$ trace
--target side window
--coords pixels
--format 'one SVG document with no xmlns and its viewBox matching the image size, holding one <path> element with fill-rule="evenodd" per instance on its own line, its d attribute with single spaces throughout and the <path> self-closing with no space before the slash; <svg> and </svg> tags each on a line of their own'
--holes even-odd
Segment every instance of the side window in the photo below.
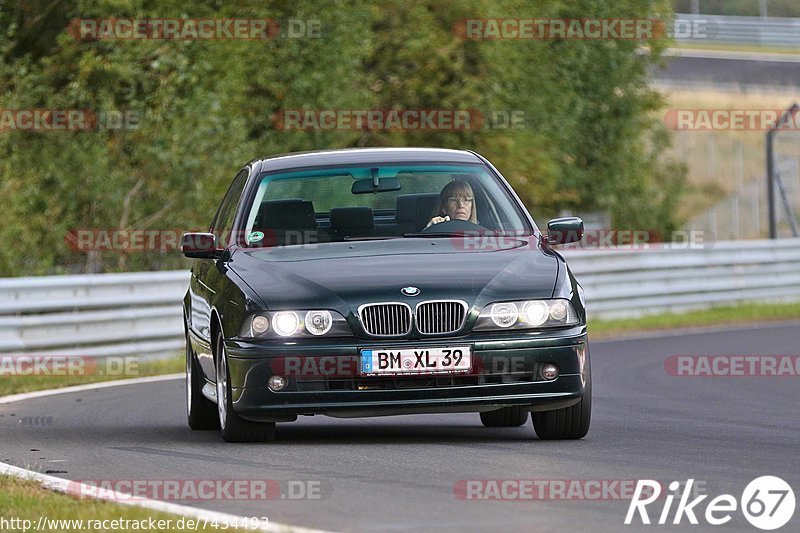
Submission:
<svg viewBox="0 0 800 533">
<path fill-rule="evenodd" d="M 217 238 L 219 245 L 224 248 L 230 245 L 235 239 L 230 238 L 236 214 L 238 202 L 241 196 L 249 175 L 247 170 L 242 170 L 236 177 L 225 196 L 218 211 L 214 222 L 212 231 Z"/>
</svg>

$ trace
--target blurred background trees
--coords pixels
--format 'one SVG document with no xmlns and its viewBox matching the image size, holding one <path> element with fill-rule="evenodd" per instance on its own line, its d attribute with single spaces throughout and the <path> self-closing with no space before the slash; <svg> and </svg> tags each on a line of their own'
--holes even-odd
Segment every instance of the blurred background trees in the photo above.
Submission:
<svg viewBox="0 0 800 533">
<path fill-rule="evenodd" d="M 0 131 L 0 276 L 174 268 L 186 265 L 176 252 L 80 254 L 71 250 L 64 237 L 76 228 L 189 230 L 207 227 L 226 188 L 243 163 L 255 157 L 301 150 L 362 146 L 434 146 L 477 150 L 495 163 L 515 187 L 540 225 L 560 211 L 609 213 L 612 227 L 668 232 L 677 226 L 675 208 L 686 171 L 663 156 L 669 140 L 660 122 L 661 97 L 648 86 L 648 72 L 669 41 L 599 41 L 465 40 L 452 29 L 461 18 L 517 17 L 528 18 L 583 17 L 670 18 L 670 1 L 557 0 L 539 3 L 521 0 L 407 1 L 306 0 L 257 2 L 198 2 L 115 0 L 29 0 L 12 5 L 0 1 L 0 109 L 78 109 L 135 111 L 139 116 L 136 130 L 55 132 Z M 66 31 L 71 18 L 264 18 L 320 21 L 319 37 L 260 40 L 77 40 Z M 478 109 L 487 117 L 515 112 L 524 117 L 523 127 L 454 131 L 284 131 L 275 127 L 272 116 L 281 111 L 301 109 Z M 642 45 L 649 45 L 650 53 L 636 53 Z"/>
</svg>

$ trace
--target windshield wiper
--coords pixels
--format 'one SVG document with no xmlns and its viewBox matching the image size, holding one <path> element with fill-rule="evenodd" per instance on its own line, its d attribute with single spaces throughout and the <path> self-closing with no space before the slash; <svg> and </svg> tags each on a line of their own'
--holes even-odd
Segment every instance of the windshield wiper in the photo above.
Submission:
<svg viewBox="0 0 800 533">
<path fill-rule="evenodd" d="M 477 231 L 465 231 L 441 232 L 415 232 L 402 234 L 404 238 L 443 237 L 481 238 L 485 239 L 509 239 L 530 238 L 534 236 L 532 235 L 498 234 L 487 231 L 475 232 Z"/>
<path fill-rule="evenodd" d="M 399 236 L 389 235 L 384 236 L 371 236 L 355 237 L 345 236 L 343 240 L 347 242 L 363 241 L 378 240 L 383 240 L 394 239 L 399 238 Z"/>
<path fill-rule="evenodd" d="M 462 231 L 463 232 L 414 232 L 402 234 L 404 238 L 413 238 L 436 237 L 460 237 L 471 236 L 466 233 Z"/>
</svg>

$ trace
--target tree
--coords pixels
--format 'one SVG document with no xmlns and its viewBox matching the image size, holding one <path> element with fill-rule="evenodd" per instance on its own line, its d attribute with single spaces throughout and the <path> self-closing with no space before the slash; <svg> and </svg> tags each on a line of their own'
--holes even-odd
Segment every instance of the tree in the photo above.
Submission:
<svg viewBox="0 0 800 533">
<path fill-rule="evenodd" d="M 322 4 L 309 0 L 241 3 L 233 7 L 201 2 L 188 9 L 173 0 L 77 2 L 59 1 L 0 8 L 0 109 L 82 109 L 131 112 L 139 120 L 136 129 L 38 133 L 23 131 L 0 132 L 0 194 L 5 222 L 0 228 L 0 276 L 185 267 L 177 252 L 79 254 L 70 249 L 64 236 L 76 228 L 189 230 L 207 228 L 222 195 L 242 163 L 255 157 L 301 150 L 357 146 L 437 146 L 475 149 L 496 162 L 540 222 L 559 211 L 609 211 L 617 227 L 670 230 L 676 223 L 673 207 L 680 193 L 684 171 L 662 157 L 668 138 L 656 117 L 662 98 L 647 86 L 648 68 L 657 60 L 668 41 L 467 40 L 454 28 L 460 19 L 498 17 L 669 17 L 667 2 L 556 0 L 539 6 L 523 0 L 440 2 L 432 0 L 371 2 L 340 0 Z M 303 38 L 279 37 L 269 40 L 76 40 L 68 30 L 71 18 L 271 18 L 287 28 L 291 20 L 320 21 L 320 35 Z M 484 127 L 445 131 L 334 130 L 330 131 L 285 131 L 275 121 L 282 111 L 405 109 L 475 110 L 488 122 Z M 513 113 L 525 119 L 520 128 L 491 128 L 492 118 Z M 641 44 L 649 45 L 650 53 L 639 53 Z"/>
</svg>

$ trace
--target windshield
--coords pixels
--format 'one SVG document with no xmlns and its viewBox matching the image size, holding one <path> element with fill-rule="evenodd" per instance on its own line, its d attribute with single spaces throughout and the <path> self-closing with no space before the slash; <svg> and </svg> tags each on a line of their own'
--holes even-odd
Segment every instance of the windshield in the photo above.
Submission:
<svg viewBox="0 0 800 533">
<path fill-rule="evenodd" d="M 483 233 L 512 235 L 530 234 L 532 229 L 518 205 L 495 176 L 483 165 L 405 164 L 376 164 L 362 166 L 304 169 L 267 173 L 260 175 L 256 192 L 248 209 L 244 234 L 246 245 L 253 247 L 292 245 L 344 241 L 420 237 Z"/>
</svg>

